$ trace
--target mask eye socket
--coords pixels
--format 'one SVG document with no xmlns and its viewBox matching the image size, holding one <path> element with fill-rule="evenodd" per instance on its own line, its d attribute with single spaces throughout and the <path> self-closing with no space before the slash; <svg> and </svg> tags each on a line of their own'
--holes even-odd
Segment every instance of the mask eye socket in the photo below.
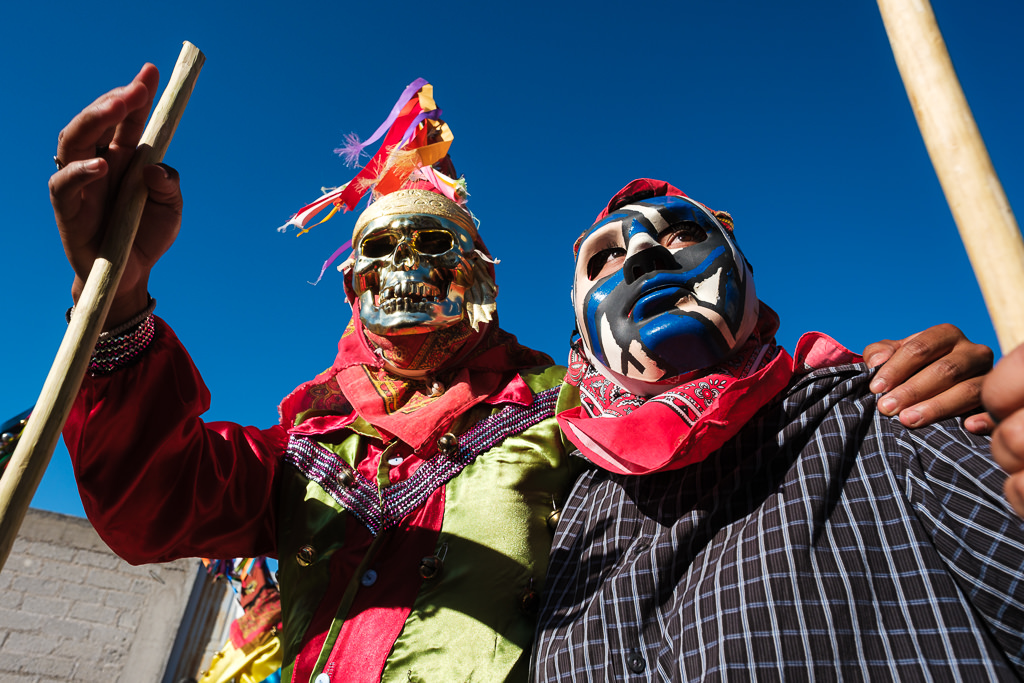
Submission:
<svg viewBox="0 0 1024 683">
<path fill-rule="evenodd" d="M 594 281 L 600 277 L 611 274 L 620 268 L 625 259 L 626 252 L 624 248 L 620 247 L 611 247 L 600 251 L 588 260 L 587 265 L 587 276 L 590 281 Z"/>
<path fill-rule="evenodd" d="M 685 221 L 674 224 L 659 234 L 658 240 L 661 245 L 667 248 L 681 248 L 702 242 L 707 239 L 707 231 L 699 224 L 692 221 Z"/>
<path fill-rule="evenodd" d="M 420 253 L 426 255 L 440 255 L 452 249 L 455 245 L 454 238 L 449 232 L 442 230 L 419 230 L 413 236 L 413 247 Z"/>
<path fill-rule="evenodd" d="M 395 249 L 397 245 L 397 237 L 389 232 L 376 235 L 370 236 L 363 240 L 360 246 L 360 250 L 363 255 L 370 258 L 382 258 L 392 253 Z"/>
</svg>

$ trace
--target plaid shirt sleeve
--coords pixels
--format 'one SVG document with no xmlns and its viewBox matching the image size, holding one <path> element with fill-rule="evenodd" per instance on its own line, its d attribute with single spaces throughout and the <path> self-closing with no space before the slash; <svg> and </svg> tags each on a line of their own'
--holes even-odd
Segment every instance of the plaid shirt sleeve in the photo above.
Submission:
<svg viewBox="0 0 1024 683">
<path fill-rule="evenodd" d="M 1021 521 L 1006 501 L 1003 491 L 1006 475 L 990 458 L 987 439 L 980 439 L 964 430 L 959 419 L 924 429 L 908 430 L 895 420 L 890 420 L 891 431 L 879 434 L 885 443 L 882 447 L 907 465 L 904 491 L 917 523 L 929 537 L 936 551 L 943 559 L 950 575 L 984 622 L 991 636 L 1019 671 L 1024 671 L 1024 535 Z"/>
<path fill-rule="evenodd" d="M 1024 674 L 1024 572 L 1024 526 L 1001 497 L 1004 476 L 989 458 L 987 440 L 965 432 L 956 420 L 913 431 L 877 413 L 867 386 L 871 374 L 861 365 L 812 372 L 791 386 L 784 399 L 760 412 L 735 438 L 703 462 L 678 471 L 639 477 L 618 476 L 594 469 L 582 476 L 566 506 L 555 537 L 539 622 L 533 673 L 536 681 L 571 680 L 688 681 L 707 680 L 1019 680 Z"/>
</svg>

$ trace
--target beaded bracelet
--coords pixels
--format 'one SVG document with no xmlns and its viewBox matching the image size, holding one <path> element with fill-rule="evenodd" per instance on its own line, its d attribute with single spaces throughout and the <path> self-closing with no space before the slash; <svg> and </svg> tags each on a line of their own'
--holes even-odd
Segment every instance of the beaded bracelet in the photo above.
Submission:
<svg viewBox="0 0 1024 683">
<path fill-rule="evenodd" d="M 144 352 L 155 337 L 155 317 L 149 313 L 135 328 L 122 334 L 109 336 L 104 339 L 101 335 L 90 360 L 89 371 L 93 376 L 107 375 L 131 364 Z"/>
<path fill-rule="evenodd" d="M 108 375 L 135 362 L 149 346 L 155 336 L 155 318 L 153 314 L 157 301 L 149 296 L 148 306 L 144 310 L 125 323 L 111 330 L 101 333 L 91 358 L 88 370 L 91 376 Z M 66 318 L 69 323 L 74 311 L 74 306 L 67 310 Z"/>
</svg>

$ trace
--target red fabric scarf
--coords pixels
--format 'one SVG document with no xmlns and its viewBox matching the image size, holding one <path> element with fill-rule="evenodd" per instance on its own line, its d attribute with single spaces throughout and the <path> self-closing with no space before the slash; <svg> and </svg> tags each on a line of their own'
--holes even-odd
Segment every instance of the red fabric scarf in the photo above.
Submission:
<svg viewBox="0 0 1024 683">
<path fill-rule="evenodd" d="M 583 406 L 558 414 L 558 420 L 563 432 L 590 461 L 609 471 L 621 474 L 641 474 L 678 469 L 702 460 L 736 434 L 753 415 L 782 391 L 794 375 L 822 367 L 858 362 L 860 358 L 827 336 L 819 333 L 807 333 L 798 341 L 795 360 L 773 340 L 779 324 L 778 315 L 762 302 L 758 326 L 751 338 L 725 363 L 691 375 L 659 395 L 648 397 L 633 395 L 599 373 L 582 352 L 581 342 L 576 341 L 570 352 L 567 382 L 580 388 Z"/>
<path fill-rule="evenodd" d="M 413 334 L 389 336 L 375 334 L 365 328 L 363 331 L 366 339 L 379 355 L 393 366 L 408 371 L 422 371 L 445 366 L 450 358 L 460 355 L 466 342 L 472 343 L 479 340 L 479 336 L 473 341 L 474 332 L 468 322 L 463 320 L 446 328 Z"/>
<path fill-rule="evenodd" d="M 358 415 L 375 427 L 386 441 L 395 436 L 415 449 L 439 437 L 456 417 L 501 391 L 518 370 L 554 364 L 551 358 L 545 354 L 520 345 L 515 337 L 499 328 L 496 320 L 484 325 L 450 353 L 448 358 L 429 378 L 411 380 L 385 372 L 383 359 L 373 351 L 364 334 L 356 303 L 353 307 L 353 317 L 339 342 L 339 351 L 332 367 L 297 388 L 282 401 L 279 409 L 282 425 L 290 429 L 299 414 L 312 411 L 295 431 L 308 434 L 321 433 L 348 426 Z M 439 396 L 431 396 L 431 385 L 438 380 L 445 389 Z"/>
</svg>

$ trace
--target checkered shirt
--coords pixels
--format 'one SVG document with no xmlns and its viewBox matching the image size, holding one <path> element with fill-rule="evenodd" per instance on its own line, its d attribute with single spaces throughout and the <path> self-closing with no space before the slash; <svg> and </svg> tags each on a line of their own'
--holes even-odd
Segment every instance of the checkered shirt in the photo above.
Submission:
<svg viewBox="0 0 1024 683">
<path fill-rule="evenodd" d="M 780 400 L 762 410 L 736 437 L 701 463 L 677 471 L 632 477 L 593 470 L 582 475 L 565 507 L 555 536 L 532 667 L 536 681 L 895 681 L 1019 681 L 1024 672 L 1024 525 L 1004 501 L 1004 475 L 988 456 L 988 441 L 965 432 L 957 419 L 913 431 L 878 413 L 867 387 L 871 374 L 860 365 L 821 370 L 798 379 Z"/>
</svg>

